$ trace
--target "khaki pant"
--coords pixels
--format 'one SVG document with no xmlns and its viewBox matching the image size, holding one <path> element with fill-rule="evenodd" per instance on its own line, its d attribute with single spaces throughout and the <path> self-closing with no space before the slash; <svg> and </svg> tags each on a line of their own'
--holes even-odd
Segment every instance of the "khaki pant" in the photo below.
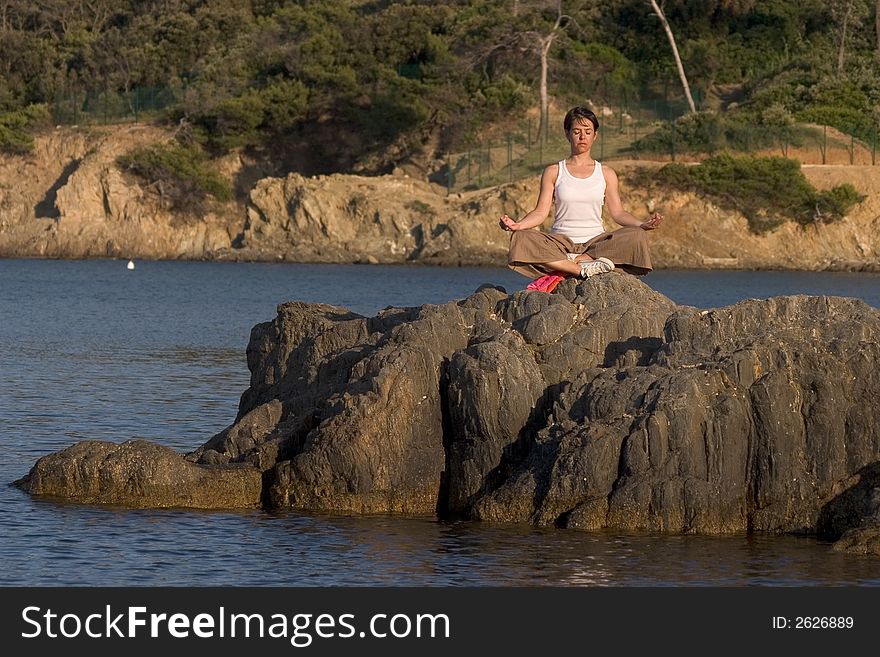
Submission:
<svg viewBox="0 0 880 657">
<path fill-rule="evenodd" d="M 644 275 L 653 269 L 651 262 L 646 231 L 638 227 L 623 227 L 616 230 L 603 233 L 583 244 L 576 244 L 564 235 L 544 232 L 534 229 L 512 232 L 508 258 L 508 266 L 518 273 L 531 278 L 537 278 L 551 272 L 552 268 L 544 266 L 548 263 L 566 259 L 568 253 L 586 254 L 595 259 L 605 257 L 612 261 L 617 268 L 635 275 Z"/>
</svg>

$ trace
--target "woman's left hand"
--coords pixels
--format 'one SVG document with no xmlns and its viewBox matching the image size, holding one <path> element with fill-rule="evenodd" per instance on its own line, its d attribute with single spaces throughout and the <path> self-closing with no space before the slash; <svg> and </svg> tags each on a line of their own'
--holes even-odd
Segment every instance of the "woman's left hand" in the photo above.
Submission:
<svg viewBox="0 0 880 657">
<path fill-rule="evenodd" d="M 517 222 L 515 221 L 505 213 L 499 221 L 499 224 L 502 229 L 506 231 L 515 231 L 520 229 Z"/>
<path fill-rule="evenodd" d="M 659 227 L 663 219 L 663 215 L 658 212 L 654 212 L 649 219 L 639 225 L 644 230 L 653 230 Z"/>
</svg>

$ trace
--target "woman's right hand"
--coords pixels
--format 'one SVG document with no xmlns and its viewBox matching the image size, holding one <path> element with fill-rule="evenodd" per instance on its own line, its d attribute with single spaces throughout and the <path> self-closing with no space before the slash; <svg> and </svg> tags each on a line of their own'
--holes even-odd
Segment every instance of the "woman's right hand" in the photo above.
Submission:
<svg viewBox="0 0 880 657">
<path fill-rule="evenodd" d="M 650 231 L 659 228 L 660 224 L 663 219 L 663 215 L 658 212 L 654 212 L 649 219 L 642 223 L 640 226 L 643 230 Z"/>
<path fill-rule="evenodd" d="M 500 218 L 499 224 L 502 229 L 506 231 L 513 231 L 517 230 L 518 225 L 509 215 L 505 214 Z"/>
</svg>

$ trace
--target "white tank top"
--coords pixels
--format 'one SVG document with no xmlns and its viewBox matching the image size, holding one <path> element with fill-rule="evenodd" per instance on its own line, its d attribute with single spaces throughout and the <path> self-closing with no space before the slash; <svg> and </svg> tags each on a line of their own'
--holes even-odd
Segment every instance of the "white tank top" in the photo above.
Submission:
<svg viewBox="0 0 880 657">
<path fill-rule="evenodd" d="M 601 164 L 596 160 L 593 174 L 585 179 L 577 178 L 570 174 L 564 160 L 559 162 L 559 169 L 555 186 L 555 220 L 550 231 L 567 236 L 575 243 L 584 243 L 606 231 L 601 218 L 606 186 Z"/>
</svg>

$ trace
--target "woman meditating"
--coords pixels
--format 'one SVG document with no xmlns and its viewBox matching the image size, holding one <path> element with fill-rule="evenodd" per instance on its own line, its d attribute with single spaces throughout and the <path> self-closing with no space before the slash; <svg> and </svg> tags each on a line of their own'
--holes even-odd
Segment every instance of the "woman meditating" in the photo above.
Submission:
<svg viewBox="0 0 880 657">
<path fill-rule="evenodd" d="M 571 155 L 566 159 L 546 167 L 541 177 L 541 187 L 536 207 L 517 222 L 505 214 L 499 222 L 503 230 L 512 231 L 508 260 L 511 269 L 531 278 L 537 278 L 549 274 L 587 277 L 612 271 L 616 268 L 635 275 L 643 275 L 652 270 L 646 235 L 646 231 L 656 229 L 662 221 L 662 215 L 656 212 L 647 221 L 640 221 L 623 208 L 618 192 L 618 178 L 614 170 L 595 161 L 591 155 L 591 149 L 598 135 L 599 123 L 595 113 L 584 107 L 574 107 L 564 117 L 564 127 L 571 149 Z M 612 219 L 623 228 L 605 232 L 601 217 L 604 202 Z M 555 199 L 555 220 L 549 233 L 531 229 L 542 225 Z"/>
</svg>

